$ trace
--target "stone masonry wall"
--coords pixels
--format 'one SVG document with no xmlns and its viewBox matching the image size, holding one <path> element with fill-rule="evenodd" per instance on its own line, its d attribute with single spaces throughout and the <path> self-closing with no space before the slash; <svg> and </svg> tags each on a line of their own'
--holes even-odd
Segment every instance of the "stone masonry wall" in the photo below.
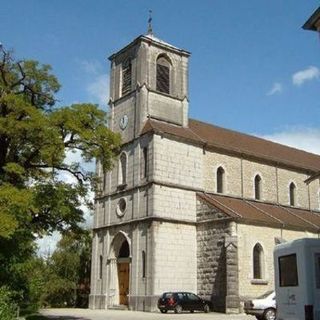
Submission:
<svg viewBox="0 0 320 320">
<path fill-rule="evenodd" d="M 295 206 L 309 209 L 309 206 L 314 209 L 319 209 L 319 192 L 320 188 L 313 185 L 309 188 L 304 182 L 308 177 L 306 174 L 283 168 L 278 168 L 274 166 L 254 161 L 245 160 L 241 158 L 215 152 L 207 151 L 203 157 L 203 176 L 202 180 L 204 189 L 208 192 L 216 192 L 217 188 L 216 175 L 217 170 L 221 165 L 225 172 L 224 193 L 233 196 L 248 198 L 254 198 L 254 178 L 258 173 L 261 178 L 261 200 L 268 202 L 279 203 L 285 205 L 289 205 L 289 186 L 292 181 L 296 186 L 296 202 Z"/>
<path fill-rule="evenodd" d="M 162 137 L 158 135 L 154 135 L 154 179 L 158 181 L 169 183 L 182 185 L 186 187 L 197 188 L 201 187 L 202 183 L 202 148 L 197 147 Z"/>
<path fill-rule="evenodd" d="M 197 200 L 197 219 L 200 224 L 197 225 L 197 272 L 198 294 L 204 298 L 212 301 L 215 310 L 224 312 L 226 309 L 227 283 L 227 259 L 225 247 L 225 238 L 231 236 L 229 226 L 229 222 L 223 214 L 218 212 L 201 201 Z M 214 221 L 207 222 L 211 219 L 216 219 Z"/>
</svg>

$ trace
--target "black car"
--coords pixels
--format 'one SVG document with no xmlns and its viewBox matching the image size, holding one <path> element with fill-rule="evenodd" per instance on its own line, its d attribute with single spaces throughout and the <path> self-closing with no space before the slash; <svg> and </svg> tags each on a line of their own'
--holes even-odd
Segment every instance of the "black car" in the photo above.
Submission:
<svg viewBox="0 0 320 320">
<path fill-rule="evenodd" d="M 192 312 L 196 310 L 200 311 L 209 312 L 210 310 L 209 302 L 202 299 L 198 296 L 192 293 L 186 292 L 164 292 L 158 301 L 158 307 L 162 313 L 167 313 L 168 310 L 172 310 L 176 313 L 180 313 L 185 310 Z"/>
</svg>

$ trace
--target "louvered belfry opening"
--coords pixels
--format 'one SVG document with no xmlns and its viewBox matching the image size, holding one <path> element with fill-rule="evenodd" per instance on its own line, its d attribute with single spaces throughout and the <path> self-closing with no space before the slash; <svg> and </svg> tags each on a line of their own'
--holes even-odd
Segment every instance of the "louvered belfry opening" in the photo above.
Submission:
<svg viewBox="0 0 320 320">
<path fill-rule="evenodd" d="M 131 85 L 132 71 L 132 67 L 131 62 L 132 61 L 128 60 L 124 62 L 122 68 L 122 95 L 125 95 L 131 91 Z"/>
<path fill-rule="evenodd" d="M 157 73 L 156 80 L 157 78 L 156 85 L 156 90 L 164 93 L 169 94 L 170 92 L 170 64 L 164 57 L 160 57 L 157 61 Z"/>
</svg>

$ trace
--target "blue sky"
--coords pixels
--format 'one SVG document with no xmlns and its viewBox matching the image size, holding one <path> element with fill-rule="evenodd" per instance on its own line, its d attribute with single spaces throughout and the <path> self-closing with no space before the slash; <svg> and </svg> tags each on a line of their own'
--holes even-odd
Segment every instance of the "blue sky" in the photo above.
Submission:
<svg viewBox="0 0 320 320">
<path fill-rule="evenodd" d="M 319 0 L 247 0 L 235 1 L 227 0 L 175 1 L 153 0 L 54 0 L 11 0 L 1 2 L 0 21 L 0 42 L 8 49 L 13 48 L 18 59 L 33 59 L 51 65 L 62 86 L 59 96 L 59 105 L 67 105 L 76 102 L 106 103 L 108 94 L 109 56 L 147 30 L 148 10 L 153 10 L 153 30 L 158 38 L 191 52 L 190 67 L 190 117 L 246 133 L 253 134 L 320 154 L 320 38 L 316 33 L 302 30 L 301 26 L 320 4 Z M 49 243 L 44 243 L 42 247 L 48 247 Z"/>
<path fill-rule="evenodd" d="M 65 105 L 75 102 L 91 101 L 99 103 L 104 95 L 108 94 L 107 82 L 109 69 L 108 56 L 127 44 L 137 36 L 146 32 L 149 8 L 153 10 L 153 28 L 156 36 L 192 53 L 190 64 L 190 117 L 240 131 L 264 136 L 285 131 L 319 128 L 320 110 L 319 90 L 320 46 L 319 36 L 314 32 L 301 30 L 301 26 L 320 4 L 319 0 L 280 0 L 248 1 L 209 0 L 195 1 L 97 0 L 57 0 L 53 1 L 33 0 L 12 0 L 3 2 L 0 14 L 0 41 L 8 48 L 13 48 L 17 58 L 32 58 L 51 65 L 62 85 L 59 95 L 60 104 Z M 293 82 L 293 76 L 298 72 L 304 72 L 301 76 L 304 80 Z"/>
</svg>

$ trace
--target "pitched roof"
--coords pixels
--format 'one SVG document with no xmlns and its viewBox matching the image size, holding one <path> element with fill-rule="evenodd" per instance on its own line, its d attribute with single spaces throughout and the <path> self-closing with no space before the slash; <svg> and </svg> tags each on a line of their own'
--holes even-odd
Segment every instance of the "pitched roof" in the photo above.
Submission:
<svg viewBox="0 0 320 320">
<path fill-rule="evenodd" d="M 222 212 L 231 218 L 240 221 L 251 223 L 267 225 L 291 229 L 291 228 L 301 230 L 308 230 L 314 232 L 320 232 L 320 214 L 316 212 L 297 208 L 283 206 L 279 204 L 264 203 L 252 200 L 241 199 L 222 195 L 203 193 L 197 193 L 198 198 L 206 203 Z"/>
<path fill-rule="evenodd" d="M 211 147 L 244 156 L 248 156 L 274 162 L 278 164 L 284 164 L 293 167 L 310 171 L 315 172 L 320 170 L 320 156 L 315 154 L 310 153 L 253 136 L 226 129 L 193 119 L 189 119 L 189 127 L 183 127 L 155 120 L 148 119 L 141 133 L 151 132 L 167 134 L 185 139 L 201 145 L 204 147 Z"/>
</svg>

